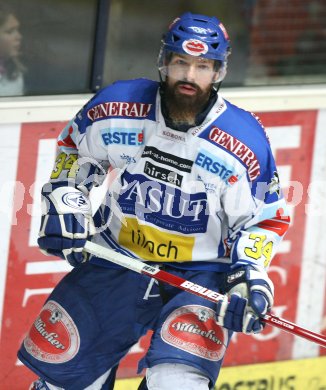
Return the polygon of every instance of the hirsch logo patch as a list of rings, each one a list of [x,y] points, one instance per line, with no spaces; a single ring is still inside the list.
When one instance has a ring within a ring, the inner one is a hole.
[[[173,184],[179,187],[181,187],[183,178],[184,177],[175,172],[155,165],[150,163],[151,162],[145,162],[144,171],[144,173],[148,175],[149,176],[168,183]]]
[[[36,359],[45,362],[57,364],[66,362],[72,359],[78,352],[80,344],[80,338],[78,330],[73,320],[61,305],[54,301],[51,300],[46,303],[37,319],[36,319],[24,341],[24,345],[27,351]]]
[[[165,321],[161,330],[161,336],[163,341],[170,345],[189,353],[211,361],[218,361],[222,359],[225,353],[228,340],[228,335],[227,330],[218,325],[216,321],[215,311],[209,308],[198,305],[187,305],[174,310]]]

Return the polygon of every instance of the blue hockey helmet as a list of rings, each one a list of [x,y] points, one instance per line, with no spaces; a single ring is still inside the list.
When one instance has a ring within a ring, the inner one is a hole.
[[[231,51],[230,41],[225,28],[221,22],[215,17],[210,17],[203,15],[188,12],[183,14],[172,22],[167,33],[163,36],[161,49],[158,60],[158,66],[161,74],[166,75],[165,67],[167,64],[168,53],[172,52],[211,59],[219,62],[221,73],[218,81],[222,81],[226,73],[227,59]]]

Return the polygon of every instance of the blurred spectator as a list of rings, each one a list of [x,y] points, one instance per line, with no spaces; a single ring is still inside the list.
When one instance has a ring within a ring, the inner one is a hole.
[[[7,2],[0,2],[0,96],[6,96],[23,95],[24,91],[24,82],[23,78],[24,68],[20,60],[20,52],[22,36],[19,30],[20,24],[14,12],[7,4]]]

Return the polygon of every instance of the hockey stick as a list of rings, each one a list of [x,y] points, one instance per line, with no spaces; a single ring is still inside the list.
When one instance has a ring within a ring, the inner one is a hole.
[[[132,258],[115,251],[94,243],[87,241],[84,249],[89,253],[101,258],[112,262],[135,272],[154,278],[159,281],[164,282],[178,288],[206,299],[215,302],[226,299],[226,296],[177,276],[147,264],[137,259]],[[271,314],[267,314],[261,319],[265,323],[279,328],[292,334],[299,336],[326,348],[326,336],[312,332],[284,319],[277,317]]]

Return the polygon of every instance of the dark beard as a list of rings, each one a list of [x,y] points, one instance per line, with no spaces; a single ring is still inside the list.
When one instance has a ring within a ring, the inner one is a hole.
[[[166,85],[165,92],[165,101],[166,107],[168,111],[169,117],[176,126],[184,124],[195,125],[196,115],[201,112],[207,103],[210,95],[210,91],[203,91],[197,84],[179,81],[172,86]],[[191,86],[196,89],[196,94],[192,96],[185,95],[178,92],[177,87],[182,84],[186,84]]]

